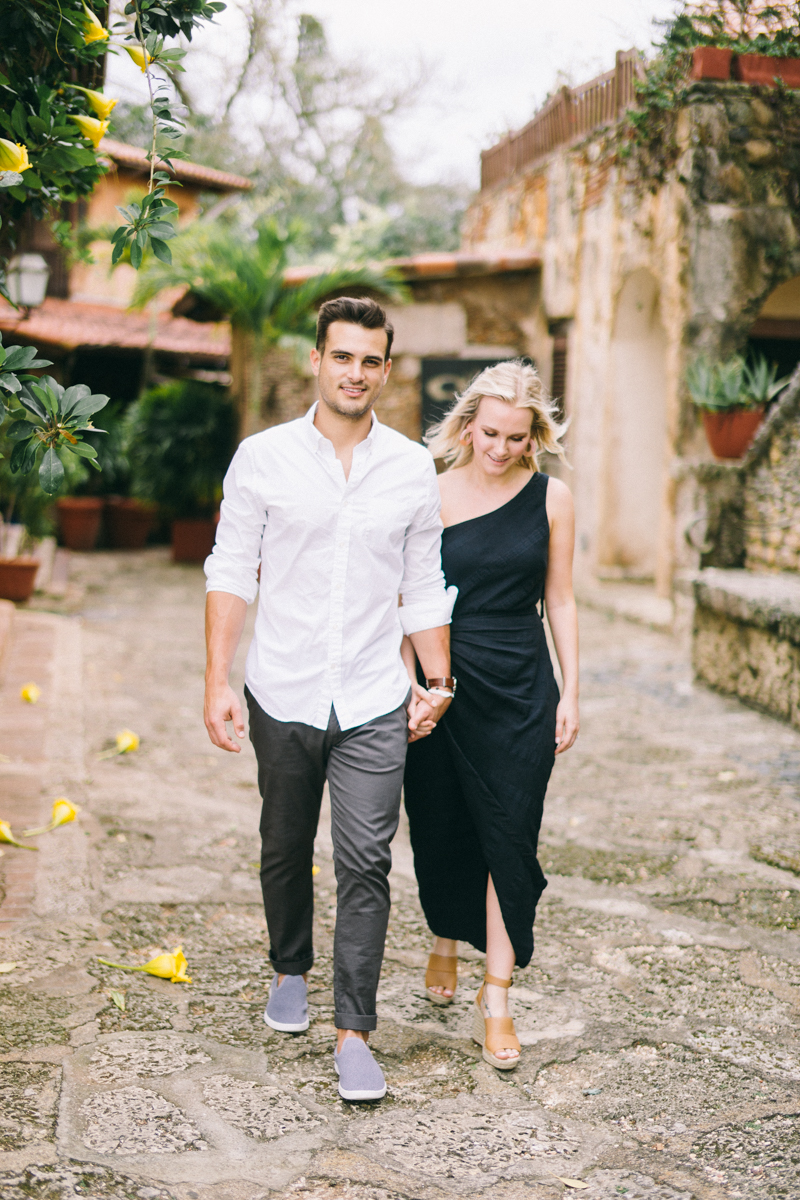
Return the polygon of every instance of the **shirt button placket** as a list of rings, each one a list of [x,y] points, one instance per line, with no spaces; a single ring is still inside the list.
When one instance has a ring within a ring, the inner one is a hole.
[[[341,669],[342,665],[344,609],[344,595],[351,525],[350,508],[346,495],[341,505],[336,528],[332,571],[328,644],[328,669],[334,702],[341,701],[342,691]]]

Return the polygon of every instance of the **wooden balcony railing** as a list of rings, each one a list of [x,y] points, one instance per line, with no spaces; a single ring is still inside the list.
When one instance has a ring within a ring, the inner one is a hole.
[[[490,149],[481,153],[481,189],[491,188],[504,181],[518,171],[532,164],[559,146],[585,136],[593,130],[616,121],[625,109],[635,103],[635,79],[643,73],[643,66],[638,50],[617,52],[615,68],[575,88],[564,87],[551,97],[529,123],[516,133],[510,134]]]

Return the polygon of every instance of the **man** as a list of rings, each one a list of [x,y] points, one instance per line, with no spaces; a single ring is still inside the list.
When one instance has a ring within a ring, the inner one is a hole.
[[[334,945],[335,1061],[342,1098],[373,1101],[386,1094],[385,1080],[366,1043],[376,1024],[376,995],[389,912],[390,842],[396,831],[408,733],[430,716],[442,716],[452,696],[440,695],[409,709],[409,681],[399,654],[403,631],[410,637],[427,680],[450,692],[449,624],[452,607],[441,572],[439,498],[433,461],[424,448],[377,422],[372,410],[389,375],[393,331],[382,308],[372,300],[339,298],[321,306],[311,363],[319,384],[319,401],[305,417],[262,432],[242,442],[227,473],[215,549],[207,561],[207,651],[205,720],[212,742],[225,750],[239,752],[224,723],[231,720],[238,739],[244,736],[243,712],[227,678],[245,621],[246,605],[260,592],[254,635],[246,663],[246,695],[263,803],[261,881],[275,972],[264,1019],[272,1028],[295,1032],[308,1028],[305,975],[312,966],[312,853],[325,777],[329,783],[337,890],[337,914]]]

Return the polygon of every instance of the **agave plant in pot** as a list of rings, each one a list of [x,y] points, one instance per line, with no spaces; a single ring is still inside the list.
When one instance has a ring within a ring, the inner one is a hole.
[[[748,363],[744,356],[738,355],[723,362],[713,363],[701,356],[691,364],[686,376],[687,387],[694,404],[700,409],[708,444],[716,458],[729,460],[741,458],[750,445],[763,418],[765,407],[789,382],[789,377],[777,378],[777,367],[762,356]]]
[[[131,474],[131,492],[136,498],[156,504],[171,523],[173,560],[177,562],[202,562],[213,548],[217,513],[222,491],[222,481],[236,446],[237,436],[237,417],[234,407],[221,387],[192,380],[179,380],[147,390],[130,408],[127,417],[127,440]]]

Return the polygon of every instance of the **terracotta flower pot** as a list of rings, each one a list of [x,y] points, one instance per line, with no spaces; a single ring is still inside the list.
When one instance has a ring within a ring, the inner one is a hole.
[[[144,548],[156,518],[157,506],[134,498],[109,497],[106,502],[106,520],[109,543],[113,548],[137,550]]]
[[[61,536],[64,545],[71,550],[91,550],[95,547],[99,534],[105,500],[100,497],[65,497],[57,501],[57,506]]]
[[[731,62],[733,55],[732,51],[721,47],[709,46],[699,46],[694,48],[692,67],[689,77],[696,80],[708,80],[729,81],[731,73]]]
[[[39,560],[31,557],[20,556],[15,558],[0,558],[0,599],[15,601],[19,602],[28,600],[33,591],[35,579],[40,566]]]
[[[742,457],[750,445],[762,420],[764,409],[763,405],[753,409],[735,408],[724,410],[702,410],[702,418],[708,443],[715,457],[722,459],[737,459]]]
[[[796,88],[800,87],[800,58],[782,58],[760,55],[740,55],[735,58],[734,69],[735,78],[742,82],[774,87],[776,77],[780,78],[788,87]]]
[[[216,531],[216,520],[210,519],[176,519],[172,524],[172,558],[174,562],[202,563],[211,552],[214,546]]]

